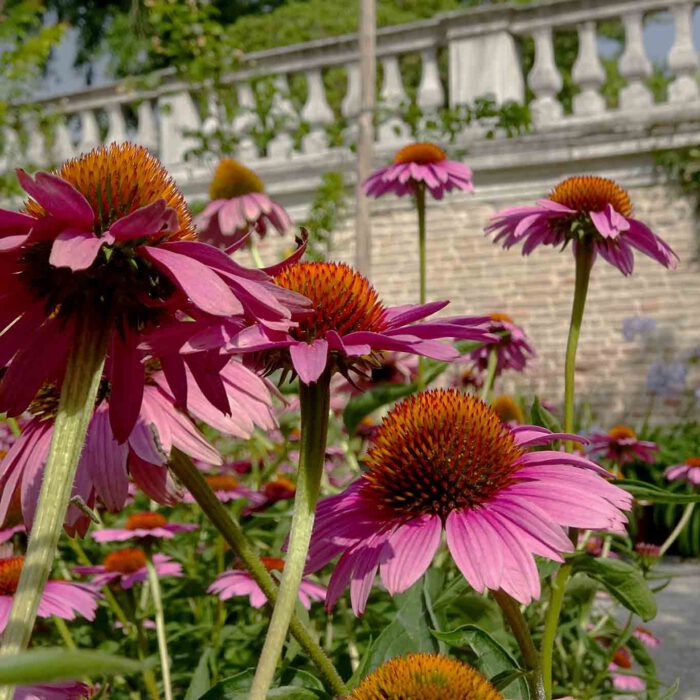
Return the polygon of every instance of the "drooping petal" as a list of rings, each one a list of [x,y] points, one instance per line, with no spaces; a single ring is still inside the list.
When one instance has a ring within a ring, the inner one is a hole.
[[[299,342],[290,346],[290,353],[293,366],[299,376],[300,380],[306,384],[310,384],[316,382],[326,368],[328,357],[328,342],[324,339],[316,339],[311,343]]]

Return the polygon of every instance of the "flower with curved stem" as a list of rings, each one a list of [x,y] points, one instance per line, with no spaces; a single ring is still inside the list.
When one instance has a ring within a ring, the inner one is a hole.
[[[375,171],[368,177],[363,186],[367,196],[379,197],[389,193],[399,196],[414,195],[419,186],[423,186],[436,199],[442,199],[445,192],[458,190],[473,192],[472,170],[463,163],[449,160],[443,149],[432,143],[413,143],[403,147],[394,155],[394,162]]]
[[[235,159],[225,158],[220,161],[215,171],[209,190],[211,201],[195,219],[195,224],[199,229],[204,240],[215,245],[226,247],[241,240],[249,231],[255,231],[262,239],[266,234],[269,225],[282,234],[291,229],[292,221],[283,207],[264,193],[264,184],[257,174]]]
[[[566,179],[555,186],[547,198],[538,200],[534,206],[522,206],[505,209],[494,214],[486,230],[487,234],[495,233],[494,242],[509,248],[518,243],[523,243],[523,254],[527,255],[540,245],[564,247],[571,241],[575,252],[578,245],[585,240],[592,240],[594,256],[598,254],[627,276],[633,272],[635,249],[670,269],[677,266],[678,258],[670,246],[640,221],[632,216],[633,209],[629,194],[613,180],[597,176],[575,176]]]
[[[97,589],[107,585],[118,585],[127,590],[132,588],[134,584],[146,581],[148,577],[146,553],[142,549],[136,548],[123,548],[107,555],[101,565],[73,567],[75,572],[82,575],[93,575],[89,585]],[[180,563],[174,561],[168,556],[156,552],[152,558],[153,564],[157,574],[161,578],[167,576],[178,577],[182,576],[182,567]]]
[[[534,558],[534,554],[558,561],[573,548],[564,528],[569,526],[621,531],[626,520],[622,511],[631,509],[632,497],[600,476],[608,472],[584,457],[553,450],[529,451],[557,439],[582,440],[575,435],[557,434],[535,426],[505,427],[493,410],[478,399],[454,390],[435,390],[418,394],[397,405],[385,418],[364,462],[368,470],[343,493],[320,501],[306,571],[315,571],[341,553],[328,587],[327,607],[331,608],[348,583],[354,613],[362,614],[377,570],[391,595],[406,590],[427,570],[440,544],[442,530],[446,531],[448,549],[459,569],[476,591],[501,590],[523,604],[540,596],[540,581]]]
[[[250,605],[255,608],[260,608],[267,602],[267,598],[258,584],[249,572],[243,569],[231,569],[220,574],[207,590],[210,593],[218,595],[222,602],[236,596],[248,596]],[[298,591],[298,598],[302,605],[308,610],[312,601],[325,601],[326,589],[322,586],[307,578],[303,578]],[[269,572],[281,572],[284,567],[284,559],[270,557],[261,557],[261,561]]]
[[[667,467],[664,473],[665,478],[670,481],[684,481],[694,486],[700,485],[700,457],[687,457],[683,463],[674,465]]]
[[[659,448],[655,442],[639,440],[634,430],[628,426],[620,424],[610,429],[607,434],[603,433],[592,433],[588,436],[589,440],[588,450],[590,453],[611,461],[620,466],[635,461],[640,461],[651,463],[655,461]]]
[[[190,532],[197,529],[198,525],[192,524],[169,523],[167,518],[161,514],[156,512],[131,513],[127,518],[123,528],[106,528],[98,530],[92,533],[93,539],[98,542],[119,542],[134,539],[172,539],[177,533]]]
[[[522,328],[514,323],[511,317],[503,313],[492,313],[485,328],[496,337],[495,341],[481,345],[468,353],[464,359],[471,359],[479,369],[486,372],[491,351],[496,352],[497,362],[494,376],[500,375],[503,371],[511,369],[520,372],[524,371],[527,363],[535,354],[532,344]]]
[[[502,696],[480,672],[461,661],[437,654],[413,653],[391,659],[382,664],[363,679],[355,690],[348,696],[347,700],[411,699],[432,700],[502,700]]]
[[[280,287],[309,298],[314,311],[303,311],[293,316],[298,325],[282,332],[257,325],[232,334],[223,348],[231,352],[259,353],[258,360],[268,372],[281,368],[298,375],[301,381],[307,384],[315,383],[326,368],[346,375],[350,370],[369,371],[377,363],[380,351],[397,351],[447,361],[455,360],[460,353],[437,339],[452,338],[483,342],[493,340],[494,336],[481,328],[486,317],[458,317],[423,320],[446,306],[448,302],[435,302],[423,305],[385,307],[367,279],[344,263],[310,262],[289,265],[274,278]],[[195,336],[188,342],[191,349],[205,348],[211,336],[205,335],[201,338]]]
[[[45,618],[56,616],[66,620],[73,620],[78,617],[82,617],[90,621],[94,620],[97,607],[98,594],[89,586],[66,581],[54,580],[49,580],[46,584],[39,603],[38,616]],[[0,548],[0,635],[4,631],[8,621],[14,595],[17,589],[19,579],[24,563],[24,557],[20,555],[13,557],[12,548],[5,545]]]

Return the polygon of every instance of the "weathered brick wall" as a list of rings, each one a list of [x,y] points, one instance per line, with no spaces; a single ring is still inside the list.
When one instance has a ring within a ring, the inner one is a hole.
[[[508,375],[498,390],[534,393],[557,404],[561,403],[564,352],[574,283],[574,267],[572,253],[543,248],[524,258],[517,247],[505,252],[483,235],[482,228],[494,210],[532,201],[532,194],[514,196],[500,188],[492,188],[493,194],[449,195],[441,202],[431,202],[428,209],[428,299],[451,299],[447,313],[475,313],[506,312],[524,327],[533,340],[538,354],[525,376]],[[700,277],[692,205],[667,187],[660,184],[630,188],[636,214],[672,245],[682,260],[677,271],[669,271],[642,255],[637,255],[634,276],[626,277],[600,259],[595,265],[577,361],[577,395],[590,401],[597,421],[602,425],[641,417],[647,408],[646,373],[653,356],[621,338],[622,319],[639,314],[656,318],[659,328],[673,334],[673,347],[687,349],[700,345]],[[372,217],[373,260],[372,281],[387,303],[398,304],[418,301],[416,219],[410,200],[386,197],[374,203]],[[353,262],[354,223],[349,219],[334,236],[335,258]],[[654,410],[658,418],[671,419],[687,410],[687,406],[665,405],[660,400]],[[691,375],[689,385],[700,386],[700,377]]]

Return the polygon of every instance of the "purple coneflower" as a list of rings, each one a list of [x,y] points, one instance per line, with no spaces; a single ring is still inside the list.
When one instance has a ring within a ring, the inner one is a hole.
[[[327,605],[330,609],[348,583],[354,612],[362,614],[377,570],[391,595],[406,590],[427,570],[440,544],[443,529],[453,558],[468,582],[478,591],[501,590],[525,604],[541,594],[534,554],[562,562],[562,553],[573,551],[565,527],[622,531],[626,519],[622,511],[631,509],[632,497],[600,476],[608,472],[582,456],[553,450],[529,451],[530,447],[543,446],[554,440],[581,440],[576,435],[556,434],[536,426],[505,427],[493,410],[477,398],[452,390],[435,390],[413,396],[397,405],[384,420],[365,460],[366,472],[346,490],[319,503],[307,570],[315,571],[341,553],[329,584]]]
[[[679,259],[672,249],[643,223],[632,216],[632,204],[627,192],[613,180],[596,176],[573,176],[559,183],[546,198],[538,200],[535,205],[514,207],[497,212],[486,229],[486,233],[497,233],[493,242],[501,242],[505,249],[523,241],[523,254],[527,255],[540,245],[564,246],[572,241],[575,250],[582,240],[589,238],[593,241],[594,251],[626,275],[632,274],[634,263],[633,248],[669,268],[675,268]]]
[[[218,595],[220,599],[225,601],[235,596],[248,596],[250,605],[255,608],[261,608],[267,601],[266,596],[248,571],[240,569],[231,569],[220,574],[207,590],[210,593]],[[299,600],[306,609],[310,609],[312,601],[325,601],[326,589],[322,586],[307,578],[303,578],[298,591]],[[281,572],[284,567],[284,559],[269,557],[261,557],[262,563],[269,572]]]
[[[270,225],[282,234],[291,229],[291,220],[284,208],[265,194],[263,182],[256,173],[234,159],[227,158],[220,161],[216,169],[210,187],[210,196],[212,200],[196,218],[195,223],[200,230],[203,240],[218,246],[227,247],[243,238],[249,231],[254,230],[263,239]]]
[[[669,481],[677,481],[675,480],[685,481],[694,486],[700,485],[700,457],[688,457],[680,464],[670,466],[665,470],[664,475]]]
[[[635,461],[654,462],[656,458],[655,454],[659,449],[658,445],[650,441],[639,440],[634,430],[628,426],[620,424],[613,427],[606,433],[593,433],[589,435],[588,451],[592,454],[611,461],[620,466]]]
[[[522,328],[514,323],[511,317],[503,313],[493,313],[485,327],[488,331],[496,336],[495,341],[486,343],[471,351],[465,358],[469,358],[482,370],[486,370],[489,362],[489,355],[494,351],[497,359],[495,371],[495,376],[500,375],[503,371],[511,369],[520,372],[524,371],[527,363],[535,354],[532,344]]]
[[[165,516],[156,512],[131,513],[127,518],[123,528],[106,528],[92,532],[92,537],[98,542],[119,542],[134,539],[172,539],[178,533],[194,531],[198,526],[194,524],[188,524],[170,523]]]
[[[146,554],[141,548],[124,548],[108,554],[101,565],[73,567],[76,572],[83,575],[94,575],[90,583],[91,587],[99,588],[109,584],[118,584],[124,589],[131,589],[135,583],[146,581],[148,576]],[[155,570],[159,578],[167,576],[182,577],[182,565],[165,555],[156,552],[152,558]]]

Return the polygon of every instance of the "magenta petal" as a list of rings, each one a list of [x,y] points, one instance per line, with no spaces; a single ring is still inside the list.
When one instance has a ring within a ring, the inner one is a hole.
[[[166,220],[164,216],[167,206],[165,199],[160,199],[145,206],[137,209],[128,215],[118,220],[110,227],[109,231],[116,240],[124,241],[137,238],[150,236],[162,230]]]
[[[201,310],[216,316],[227,316],[242,313],[243,308],[224,281],[213,270],[194,259],[162,248],[147,246],[142,246],[138,250],[155,264],[160,269],[167,273],[173,283],[181,289],[192,301]]]
[[[61,221],[84,227],[92,227],[94,219],[94,213],[87,200],[81,193],[65,180],[52,174],[44,172],[36,172],[34,180],[24,171],[18,168],[17,173],[18,179],[23,189],[47,211]]]
[[[322,339],[316,339],[310,344],[303,342],[299,342],[290,346],[290,353],[293,366],[299,376],[300,380],[306,384],[310,384],[318,380],[325,369],[327,364],[328,348],[328,344],[326,340]]]
[[[453,511],[448,517],[445,525],[447,546],[455,562],[468,583],[478,592],[484,592],[486,587],[482,573],[482,567],[484,563],[480,558],[480,552],[478,548],[473,546],[475,541],[468,523],[468,514],[461,511]]]
[[[3,209],[0,209],[0,237],[19,235],[26,235],[35,223],[36,219],[26,214]]]
[[[129,458],[129,471],[135,483],[150,497],[158,503],[170,505],[174,505],[180,501],[182,493],[170,476],[168,467],[151,464],[142,460],[132,453]]]
[[[141,353],[136,346],[138,338],[130,336],[124,340],[119,332],[114,332],[110,352],[111,371],[110,420],[114,435],[120,443],[126,442],[138,418],[143,395],[145,380],[145,370],[141,360]]]
[[[105,239],[98,238],[92,231],[84,231],[73,229],[67,229],[59,234],[52,245],[49,263],[58,268],[65,267],[76,271],[85,270],[93,264]]]
[[[424,574],[433,559],[441,540],[442,524],[440,518],[435,515],[426,515],[411,521],[399,527],[389,536],[386,549],[388,561],[381,564],[380,573],[383,582],[390,594],[399,593],[406,590]]]

